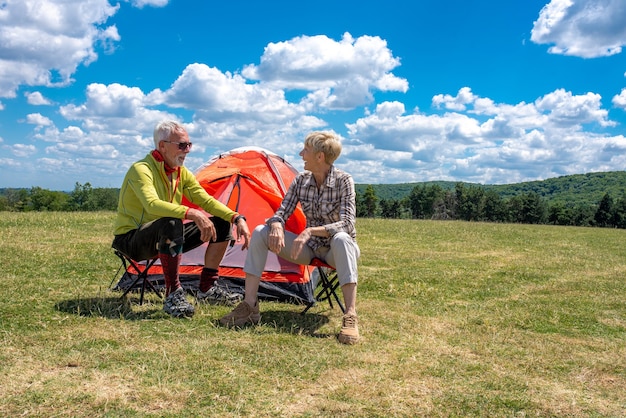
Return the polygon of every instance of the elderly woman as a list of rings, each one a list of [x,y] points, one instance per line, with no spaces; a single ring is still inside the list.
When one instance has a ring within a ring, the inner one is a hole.
[[[344,299],[346,309],[338,339],[343,344],[355,344],[359,338],[356,308],[356,292],[358,275],[357,266],[360,250],[357,244],[355,227],[356,209],[354,181],[351,176],[333,165],[341,152],[341,144],[334,134],[327,132],[312,132],[305,138],[304,147],[300,154],[304,162],[304,171],[295,178],[276,213],[263,225],[259,225],[252,234],[244,268],[246,275],[244,300],[230,313],[219,320],[225,326],[242,326],[246,324],[257,324],[261,317],[257,297],[260,279],[269,250],[282,258],[299,264],[308,265],[315,256],[336,268]],[[294,211],[299,202],[307,219],[307,227],[298,235],[285,230],[285,223]]]

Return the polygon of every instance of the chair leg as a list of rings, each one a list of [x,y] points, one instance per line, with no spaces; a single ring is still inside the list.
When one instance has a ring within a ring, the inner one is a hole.
[[[339,306],[343,314],[347,311],[344,305],[340,299],[337,293],[337,289],[339,289],[340,285],[338,279],[336,271],[332,271],[329,278],[328,276],[327,279],[331,289],[329,292],[334,298]],[[330,303],[330,298],[329,301]]]
[[[139,275],[142,279],[142,283],[140,295],[140,300],[139,304],[142,305],[143,303],[145,291],[146,287],[148,287],[162,299],[163,298],[160,291],[156,289],[156,288],[148,278],[148,273],[151,266],[155,263],[156,259],[152,259],[147,263],[145,268]]]
[[[156,261],[156,258],[148,261],[142,270],[137,263],[121,254],[116,253],[123,263],[124,271],[127,271],[129,265],[133,267],[138,272],[137,276],[121,296],[120,299],[124,299],[129,292],[134,289],[138,282],[142,280],[139,305],[143,304],[146,286],[155,293],[162,299],[163,297],[158,289],[151,282],[148,277],[149,270]]]
[[[320,278],[318,284],[321,288],[314,297],[315,301],[308,304],[305,309],[300,313],[304,315],[316,302],[321,302],[327,300],[331,309],[334,309],[332,298],[334,298],[343,313],[345,313],[345,306],[341,301],[337,293],[337,289],[339,288],[339,284],[336,271],[334,269],[329,276],[322,267],[316,267]]]

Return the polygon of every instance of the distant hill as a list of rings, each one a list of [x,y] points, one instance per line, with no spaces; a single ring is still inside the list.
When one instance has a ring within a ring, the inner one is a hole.
[[[615,199],[621,197],[626,191],[626,171],[613,171],[571,175],[558,177],[544,180],[501,185],[483,185],[475,183],[462,183],[467,186],[481,187],[487,190],[494,190],[503,198],[507,199],[517,195],[528,193],[535,193],[541,196],[549,202],[576,203],[584,203],[597,204],[607,192]],[[446,181],[431,181],[426,182],[391,184],[372,184],[378,198],[388,200],[399,200],[409,195],[414,187],[424,185],[428,186],[437,185],[446,190],[453,190],[458,182]],[[355,184],[356,192],[362,195],[369,184]]]

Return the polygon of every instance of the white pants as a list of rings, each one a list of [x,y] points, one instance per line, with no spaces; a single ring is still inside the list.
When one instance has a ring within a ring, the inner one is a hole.
[[[340,285],[358,282],[357,260],[360,256],[360,249],[355,241],[345,232],[336,233],[330,240],[330,248],[322,247],[314,251],[306,244],[297,258],[292,258],[290,254],[293,243],[297,235],[285,230],[285,246],[278,255],[285,260],[304,265],[310,264],[311,260],[316,257],[321,259],[336,269]],[[267,225],[261,224],[255,228],[251,237],[244,267],[244,272],[260,277],[266,264],[268,252],[268,240],[270,229]]]

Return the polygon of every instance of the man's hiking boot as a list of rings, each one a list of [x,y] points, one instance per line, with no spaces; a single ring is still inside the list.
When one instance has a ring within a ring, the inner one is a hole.
[[[258,301],[254,307],[250,306],[247,302],[243,301],[238,304],[234,310],[220,319],[221,325],[232,327],[232,326],[239,327],[249,324],[258,324],[261,318]]]
[[[215,305],[231,306],[235,306],[242,301],[243,297],[240,293],[231,292],[226,288],[214,285],[206,292],[199,291],[196,295],[196,301],[199,303],[205,303]]]
[[[338,336],[339,342],[350,345],[358,343],[359,338],[358,323],[358,319],[356,315],[348,314],[343,316],[341,330]]]
[[[178,288],[167,296],[164,302],[163,310],[167,313],[176,318],[185,317],[193,317],[195,310],[192,304],[188,302],[185,296],[185,292],[183,288]]]

